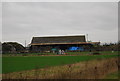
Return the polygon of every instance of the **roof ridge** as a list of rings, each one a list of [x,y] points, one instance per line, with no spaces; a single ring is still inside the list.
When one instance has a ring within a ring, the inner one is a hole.
[[[39,36],[42,37],[71,37],[82,36],[86,36],[84,35],[67,35],[65,36]],[[37,37],[33,37],[33,38],[37,38],[38,36]]]

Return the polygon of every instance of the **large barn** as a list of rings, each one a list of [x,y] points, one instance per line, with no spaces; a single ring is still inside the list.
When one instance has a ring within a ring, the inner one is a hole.
[[[78,35],[74,36],[57,36],[43,37],[33,37],[31,43],[31,52],[50,52],[56,49],[59,49],[67,51],[81,51],[90,50],[93,45],[97,45],[101,42],[86,42],[86,40],[85,35]]]

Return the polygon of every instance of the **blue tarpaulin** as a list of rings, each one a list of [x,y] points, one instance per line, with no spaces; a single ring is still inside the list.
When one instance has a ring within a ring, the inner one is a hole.
[[[78,50],[83,51],[84,50],[83,47],[69,47],[69,49],[67,50],[73,51],[77,51]]]

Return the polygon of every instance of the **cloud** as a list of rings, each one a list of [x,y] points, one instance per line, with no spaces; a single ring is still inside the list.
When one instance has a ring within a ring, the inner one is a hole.
[[[2,40],[2,3],[0,3],[0,43]]]
[[[3,41],[18,41],[22,43],[24,43],[24,40],[27,40],[29,44],[30,42],[32,37],[35,36],[54,35],[58,35],[77,34],[86,34],[88,33],[93,41],[97,41],[101,40],[103,42],[108,42],[112,41],[113,42],[117,41],[117,29],[118,31],[117,22],[118,15],[117,6],[118,6],[117,3],[112,3],[106,2],[108,3],[102,2],[37,2],[21,2],[17,3],[13,2],[4,2],[3,5]],[[105,37],[102,35],[105,35],[109,37]]]

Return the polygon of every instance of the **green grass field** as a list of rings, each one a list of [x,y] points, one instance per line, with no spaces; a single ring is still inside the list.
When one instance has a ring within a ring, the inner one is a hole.
[[[68,64],[72,64],[77,62],[90,60],[100,58],[107,58],[116,57],[119,55],[86,55],[82,56],[17,56],[9,57],[11,56],[6,57],[2,57],[2,73],[19,72],[17,71],[31,70],[37,68],[43,68],[53,66],[63,65]]]

